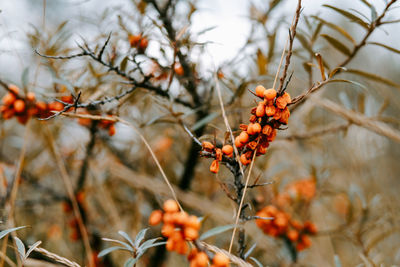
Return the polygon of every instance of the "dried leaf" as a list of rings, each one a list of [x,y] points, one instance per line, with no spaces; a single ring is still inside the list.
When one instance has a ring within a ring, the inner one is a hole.
[[[347,71],[346,72],[361,76],[371,80],[385,84],[400,89],[400,84],[388,79],[375,74],[364,71],[352,69],[347,69]]]
[[[267,65],[268,61],[266,57],[264,55],[260,49],[258,49],[257,52],[257,64],[259,72],[259,75],[266,75],[267,73]]]
[[[313,18],[320,21],[320,22],[334,30],[340,33],[346,38],[352,42],[354,44],[356,44],[356,42],[352,36],[342,27],[333,23],[329,22],[324,20],[319,17],[315,16],[312,16],[312,18]]]
[[[394,48],[381,43],[375,42],[367,42],[367,44],[375,45],[380,46],[389,50],[396,53],[400,54],[400,50]]]

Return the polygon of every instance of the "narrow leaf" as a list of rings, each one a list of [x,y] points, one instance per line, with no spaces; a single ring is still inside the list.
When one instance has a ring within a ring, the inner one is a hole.
[[[139,248],[142,249],[146,249],[147,246],[150,246],[158,240],[159,240],[162,238],[160,237],[156,238],[155,238],[147,240],[141,244]]]
[[[25,259],[25,252],[26,254],[25,246],[21,240],[17,237],[14,237],[16,245],[17,245],[19,255],[22,261],[26,260]]]
[[[144,238],[146,233],[149,228],[145,228],[140,231],[139,232],[136,236],[134,243],[134,247],[137,248],[138,248],[140,244]]]
[[[326,4],[322,6],[324,6],[333,10],[337,12],[360,25],[366,29],[368,29],[370,25],[357,16],[349,12],[330,5],[326,5]]]
[[[98,254],[98,257],[102,257],[110,253],[111,252],[118,250],[127,250],[126,248],[118,246],[113,246],[115,247],[110,247],[103,250]]]
[[[351,53],[350,49],[348,48],[342,43],[335,38],[325,34],[321,34],[320,36],[322,37],[330,43],[331,45],[344,54],[349,56]]]
[[[367,42],[367,44],[375,45],[380,46],[389,50],[396,53],[400,54],[400,50],[394,48],[381,43],[375,42]]]
[[[235,226],[235,224],[231,224],[229,225],[219,226],[211,229],[208,231],[202,234],[199,239],[202,240],[204,240],[208,238],[222,233],[234,228]]]
[[[129,56],[125,56],[121,62],[120,65],[120,69],[124,72],[125,72],[129,58]]]
[[[317,59],[319,68],[320,70],[322,80],[325,81],[326,79],[324,66],[322,57],[320,53],[316,53],[315,55]]]
[[[38,241],[36,242],[32,245],[30,247],[26,254],[26,258],[28,258],[32,251],[39,246],[42,242],[43,241]]]
[[[119,234],[125,238],[132,246],[133,247],[135,247],[135,244],[134,243],[127,233],[121,230],[117,232],[119,233],[117,234]]]
[[[334,69],[329,73],[329,79],[331,78],[337,73],[341,71],[346,71],[347,69],[343,67],[338,67]]]
[[[371,80],[385,84],[391,86],[395,87],[399,89],[400,89],[400,84],[397,83],[393,81],[375,74],[359,70],[352,69],[348,69],[346,72],[361,76]]]
[[[212,113],[210,114],[194,124],[191,128],[192,131],[195,131],[200,128],[208,124],[216,118],[219,114],[220,113]]]
[[[343,35],[343,36],[349,40],[354,44],[356,44],[356,42],[352,36],[342,27],[330,22],[324,20],[317,16],[312,16],[312,18],[313,18],[320,21],[322,23],[332,29],[338,32]]]
[[[330,79],[328,83],[333,83],[337,82],[348,83],[353,84],[357,86],[362,88],[363,89],[367,89],[366,86],[365,86],[362,84],[351,80],[341,79],[332,79],[331,81]]]
[[[266,75],[267,73],[267,65],[268,61],[264,54],[262,53],[261,49],[258,49],[257,52],[257,63],[259,74],[260,75]]]
[[[27,227],[25,226],[19,226],[21,227],[17,227],[4,230],[0,232],[0,239],[1,239],[8,234],[14,231],[16,231],[20,229]]]
[[[27,66],[23,71],[21,79],[22,84],[23,88],[25,88],[26,89],[28,85],[29,79],[29,69]]]
[[[102,240],[106,241],[113,242],[117,243],[127,248],[128,250],[133,251],[133,248],[128,244],[122,241],[117,240],[113,239],[106,238],[102,238]]]
[[[141,252],[144,253],[147,249],[158,246],[163,245],[165,245],[167,242],[162,241],[164,242],[159,242],[150,244],[145,246],[140,247]]]

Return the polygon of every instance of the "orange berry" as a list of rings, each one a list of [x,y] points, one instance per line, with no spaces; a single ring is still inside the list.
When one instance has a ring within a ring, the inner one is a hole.
[[[266,106],[265,110],[265,114],[269,117],[274,116],[276,112],[276,110],[275,106],[271,105],[267,106]]]
[[[257,116],[255,115],[251,115],[250,119],[248,120],[252,123],[253,123],[257,121]],[[254,112],[255,113],[256,112],[256,108],[253,109],[255,109]]]
[[[303,228],[302,224],[298,221],[296,220],[291,220],[290,223],[292,226],[294,228],[299,231],[301,231]]]
[[[162,235],[166,237],[170,237],[174,234],[175,230],[175,229],[173,224],[165,224],[162,226],[161,233]]]
[[[11,93],[7,93],[7,94],[3,96],[2,101],[3,104],[6,105],[11,105],[16,101],[16,97],[15,95]]]
[[[255,91],[256,95],[262,98],[264,97],[264,94],[265,90],[266,90],[264,86],[260,85],[258,85],[255,89]]]
[[[257,151],[258,154],[265,154],[267,150],[267,148],[262,146],[258,146]]]
[[[172,239],[168,239],[166,245],[166,249],[169,251],[173,251],[175,248],[175,243]]]
[[[27,100],[32,102],[35,101],[36,97],[35,99],[35,94],[32,92],[28,92],[26,96],[26,98]]]
[[[13,105],[14,109],[16,113],[20,113],[24,112],[25,108],[25,102],[23,100],[19,99],[17,100],[13,103]]]
[[[244,131],[240,133],[239,137],[239,141],[244,144],[248,142],[249,138],[248,134],[246,134],[248,133]]]
[[[266,125],[262,128],[262,132],[263,134],[268,136],[269,135],[270,135],[273,129],[272,128],[270,125]]]
[[[13,94],[18,95],[20,90],[19,87],[15,86],[17,85],[11,84],[8,86],[8,88]]]
[[[300,240],[301,238],[301,242],[305,247],[306,248],[307,248],[311,246],[311,240],[308,236],[303,234],[302,236],[301,234]]]
[[[44,102],[36,102],[36,107],[41,111],[45,111],[47,108],[47,104]]]
[[[252,161],[250,160],[246,157],[246,154],[242,154],[240,157],[240,160],[243,165],[247,165]]]
[[[247,132],[249,135],[254,135],[255,133],[253,128],[254,124],[255,123],[251,123],[248,125]]]
[[[190,252],[187,257],[189,261],[195,260],[194,259],[198,252],[197,248],[193,248]]]
[[[149,224],[153,226],[158,225],[162,220],[163,216],[163,212],[160,210],[155,210],[150,214],[149,219]]]
[[[271,133],[267,138],[267,141],[271,142],[275,139],[277,132],[276,128],[275,130],[274,128]]]
[[[193,228],[189,227],[185,227],[184,231],[184,235],[186,239],[192,241],[192,240],[196,240],[199,236],[199,234],[197,230]]]
[[[225,145],[222,147],[222,151],[225,155],[229,155],[233,153],[233,147],[230,145]]]
[[[175,64],[174,66],[174,70],[176,74],[180,76],[184,75],[184,71],[182,66],[179,64]]]
[[[304,224],[304,229],[311,234],[316,234],[317,232],[317,228],[315,224],[309,221],[306,221]]]
[[[235,139],[235,146],[238,148],[240,148],[244,146],[244,144],[240,141],[240,137],[238,135]]]
[[[218,173],[219,169],[219,164],[218,160],[214,160],[211,165],[210,167],[210,171],[213,173]]]
[[[286,107],[285,109],[281,111],[281,117],[279,121],[282,123],[287,124],[288,122],[288,120],[290,116],[290,112],[288,108]]]
[[[222,159],[222,150],[220,148],[216,148],[215,153],[216,156],[215,157],[216,160],[221,161]]]
[[[229,258],[225,255],[219,252],[215,254],[213,260],[213,264],[215,264],[215,266],[222,267],[228,266],[229,264]]]
[[[9,119],[13,117],[15,113],[14,109],[8,108],[10,109],[3,109],[2,111],[2,115],[5,120]]]
[[[144,37],[140,40],[139,47],[139,51],[143,53],[146,49],[148,45],[148,39],[145,37]]]
[[[172,216],[176,213],[164,213],[164,214],[162,219],[165,224],[173,224],[174,218],[174,216]]]
[[[202,144],[203,149],[209,152],[210,152],[214,149],[214,145],[210,142],[206,141],[203,141]]]
[[[189,248],[188,244],[184,241],[180,241],[176,243],[176,246],[175,251],[179,254],[183,255],[187,254],[187,253],[189,249]]]
[[[284,109],[286,107],[287,103],[286,98],[285,98],[282,96],[281,96],[277,98],[276,101],[276,107],[280,109]]]
[[[192,215],[190,215],[186,223],[186,226],[190,227],[196,230],[199,230],[201,226],[201,222],[200,221],[196,216]]]
[[[186,212],[180,211],[182,212],[175,213],[174,219],[176,223],[181,225],[185,225],[189,217],[189,216]]]
[[[272,88],[270,89],[265,90],[264,95],[263,95],[266,100],[269,101],[267,100],[272,100],[276,97],[277,93],[275,89]]]
[[[196,256],[194,262],[195,260],[195,264],[199,267],[206,267],[208,264],[208,257],[206,253],[204,252],[199,252]]]
[[[17,116],[18,123],[19,122],[22,124],[26,124],[27,120],[28,122],[29,116],[27,115],[21,115]]]
[[[248,143],[247,146],[249,148],[252,150],[254,150],[257,146],[257,142],[256,141],[252,141]]]
[[[256,116],[259,117],[263,117],[265,114],[265,106],[263,102],[260,102],[257,107],[256,112]]]
[[[285,92],[282,96],[286,101],[287,104],[291,103],[291,98],[289,93]]]
[[[296,242],[298,240],[299,236],[299,235],[298,231],[297,231],[293,229],[292,229],[288,231],[287,234],[288,239],[292,241],[292,242]]]
[[[175,200],[171,199],[164,201],[163,207],[164,211],[168,213],[178,212],[180,209],[178,204]]]
[[[275,216],[276,213],[277,215],[278,210],[275,206],[271,205],[266,206],[263,210],[269,215],[267,216]]]
[[[129,38],[130,45],[131,47],[135,47],[138,46],[139,43],[142,37],[141,34],[137,34],[139,35],[130,35]]]
[[[261,132],[261,125],[258,123],[254,123],[253,126],[253,132],[256,134]]]
[[[111,125],[108,130],[108,132],[109,136],[113,136],[116,132],[115,126],[113,125]]]
[[[54,111],[62,111],[64,109],[64,105],[62,103],[58,102],[52,102],[48,104],[49,110]]]

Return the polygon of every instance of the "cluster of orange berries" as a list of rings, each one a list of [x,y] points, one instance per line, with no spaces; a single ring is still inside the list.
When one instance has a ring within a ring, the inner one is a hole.
[[[143,54],[145,51],[148,45],[148,39],[140,34],[136,34],[138,35],[129,35],[129,40],[130,46],[136,48],[139,53]]]
[[[167,238],[166,249],[169,251],[174,251],[182,255],[188,255],[188,259],[191,267],[204,267],[208,266],[209,258],[206,253],[195,248],[191,249],[189,255],[189,244],[185,241],[193,241],[198,240],[201,223],[197,216],[192,215],[180,210],[178,203],[174,200],[170,199],[164,202],[163,206],[163,210],[156,210],[152,212],[149,218],[149,224],[154,226],[164,222],[160,233]],[[213,258],[211,267],[229,267],[229,259],[224,255],[220,253],[216,253]]]
[[[262,219],[256,219],[256,223],[258,227],[262,229],[265,234],[278,238],[285,238],[293,243],[297,251],[303,250],[311,246],[311,241],[308,235],[314,235],[317,233],[317,229],[314,223],[307,221],[303,224],[298,221],[291,218],[290,214],[278,209],[277,206],[269,205],[257,212],[257,216],[265,218],[272,217],[272,220]]]
[[[181,211],[176,201],[171,199],[164,202],[163,206],[163,210],[156,210],[152,212],[149,218],[149,225],[156,225],[163,222],[161,233],[167,240],[166,247],[168,251],[174,251],[178,253],[183,255],[188,253],[189,247],[186,240],[191,241],[196,240],[199,236],[199,231],[201,224],[198,218],[183,211]]]
[[[248,165],[251,161],[255,151],[257,156],[265,154],[270,142],[275,139],[277,131],[282,124],[286,125],[290,116],[290,112],[287,106],[291,101],[290,95],[286,92],[279,95],[275,89],[265,89],[263,86],[259,85],[255,89],[255,95],[264,100],[258,103],[256,107],[251,110],[251,116],[249,120],[251,122],[247,125],[243,124],[239,125],[242,131],[235,139],[235,145],[241,153],[240,160],[243,165]]]
[[[202,141],[202,146],[203,150],[211,153],[215,153],[215,159],[212,163],[210,167],[210,171],[214,173],[218,173],[219,169],[219,163],[222,159],[223,155],[224,155],[228,157],[232,157],[234,151],[232,146],[228,144],[223,146],[222,148],[219,148],[215,146],[210,142],[206,141]]]
[[[188,259],[190,263],[190,267],[204,267],[209,266],[209,258],[208,256],[205,252],[201,251],[200,252],[197,248],[193,248],[195,249],[192,249],[188,256]],[[223,254],[218,252],[214,256],[212,260],[212,265],[211,263],[210,267],[227,267],[230,265],[229,262],[229,258]]]

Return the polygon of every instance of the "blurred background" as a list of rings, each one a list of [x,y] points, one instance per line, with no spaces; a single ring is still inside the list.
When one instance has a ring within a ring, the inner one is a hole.
[[[362,48],[346,68],[370,73],[341,72],[338,77],[346,82],[329,83],[293,111],[286,130],[280,131],[265,156],[257,158],[251,179],[274,184],[249,190],[246,201],[251,203],[250,214],[267,205],[298,180],[309,179],[315,181],[316,192],[311,201],[296,200],[289,210],[293,217],[314,222],[320,231],[312,240],[311,247],[299,253],[297,263],[293,263],[287,247],[283,241],[263,234],[251,220],[245,224],[248,246],[257,244],[252,256],[267,266],[392,266],[400,263],[399,204],[400,145],[399,48],[398,23],[390,23],[376,29],[367,42],[378,42],[391,48],[371,44]],[[206,115],[200,118],[195,115],[197,111],[172,102],[176,98],[190,99],[181,78],[172,76],[171,80],[151,81],[164,88],[169,84],[169,100],[145,89],[137,90],[121,101],[111,102],[101,108],[102,114],[116,114],[137,126],[150,144],[170,181],[175,185],[185,207],[192,213],[205,218],[202,231],[234,222],[235,206],[225,193],[234,187],[230,171],[223,167],[217,177],[209,172],[210,159],[202,158],[189,162],[192,141],[181,125],[182,120],[202,140],[225,141],[225,128],[216,92],[213,73],[220,70],[223,98],[231,127],[237,132],[240,123],[247,123],[255,96],[248,92],[260,84],[271,88],[297,2],[293,0],[272,1],[198,0],[177,2],[173,25],[183,40],[182,51],[187,54],[197,81],[197,89],[204,98],[209,97]],[[1,221],[6,223],[9,212],[6,205],[23,147],[25,152],[20,184],[15,204],[15,225],[29,225],[17,235],[29,245],[40,239],[44,248],[80,263],[85,261],[85,252],[79,233],[74,232],[74,218],[68,209],[68,198],[55,155],[59,152],[68,176],[76,187],[76,196],[80,198],[93,248],[97,252],[109,245],[100,240],[104,237],[119,238],[117,230],[123,230],[133,237],[146,226],[149,214],[160,206],[170,195],[153,160],[138,135],[127,126],[120,123],[115,123],[116,133],[111,136],[106,131],[83,125],[76,119],[60,116],[45,122],[33,119],[25,126],[14,120],[0,119],[0,171]],[[35,53],[36,49],[44,54],[57,56],[80,53],[78,45],[87,44],[94,49],[101,46],[111,32],[111,40],[106,52],[108,57],[115,56],[115,64],[122,66],[123,59],[132,53],[128,36],[140,33],[148,37],[149,43],[145,55],[138,55],[141,66],[146,73],[154,70],[154,62],[167,68],[174,62],[173,53],[154,8],[137,0],[86,0],[2,0],[0,7],[0,80],[19,86],[24,92],[33,91],[39,100],[48,101],[82,91],[82,102],[115,95],[130,87],[123,79],[87,57],[64,60],[46,59]],[[328,74],[346,58],[346,54],[320,35],[329,35],[349,48],[359,43],[368,31],[324,4],[350,11],[366,21],[372,16],[371,9],[362,1],[326,1],[304,0],[289,72],[294,74],[287,89],[292,98],[302,93],[322,78],[314,53],[321,53]],[[137,266],[188,266],[185,257],[151,248]],[[112,252],[106,261],[98,262],[98,266],[122,266],[129,255],[122,252]],[[228,231],[206,241],[226,250],[232,234]],[[400,19],[399,6],[397,2],[384,18],[386,22]],[[379,15],[384,11],[387,0],[370,1]],[[338,104],[347,116],[326,107],[325,99]],[[193,171],[186,186],[182,186],[182,180],[189,168]],[[130,61],[127,67],[134,78],[141,78]],[[159,229],[153,227],[149,232],[150,237],[159,237]],[[349,119],[355,114],[364,118],[358,123]],[[382,134],[376,127],[388,129],[391,134]],[[0,97],[8,93],[1,88]],[[33,261],[25,266],[35,266]]]

